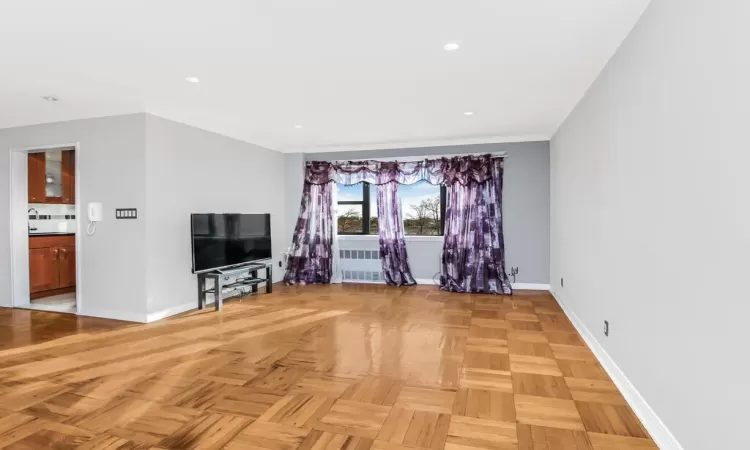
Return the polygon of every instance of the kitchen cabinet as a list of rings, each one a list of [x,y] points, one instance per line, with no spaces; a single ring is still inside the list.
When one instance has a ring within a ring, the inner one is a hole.
[[[75,204],[75,150],[51,150],[46,152],[32,153],[28,154],[28,191],[29,203],[68,204]]]
[[[29,269],[30,291],[32,299],[74,291],[76,283],[76,266],[75,235],[62,235],[60,236],[29,236]]]
[[[76,283],[76,260],[75,245],[65,245],[59,247],[58,259],[59,269],[59,288],[65,288],[74,287]]]
[[[28,156],[28,199],[29,203],[44,203],[46,200],[46,195],[45,191],[46,181],[45,170],[46,168],[45,153],[30,153]]]
[[[62,191],[62,151],[56,150],[45,151],[45,203],[62,203],[63,194]]]
[[[59,271],[56,265],[56,255],[53,254],[58,250],[53,247],[47,247],[43,248],[30,248],[29,253],[29,266],[30,292],[33,293],[55,289],[59,286]]]
[[[62,204],[75,204],[75,150],[66,150],[62,152],[62,161],[61,165],[62,175]]]

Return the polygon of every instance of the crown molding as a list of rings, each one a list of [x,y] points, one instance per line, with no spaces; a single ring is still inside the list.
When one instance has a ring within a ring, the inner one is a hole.
[[[284,153],[317,153],[372,150],[395,149],[450,146],[480,144],[514,143],[525,142],[530,142],[549,141],[551,136],[543,135],[522,135],[520,136],[493,136],[447,139],[392,142],[327,146],[295,147],[280,150]]]

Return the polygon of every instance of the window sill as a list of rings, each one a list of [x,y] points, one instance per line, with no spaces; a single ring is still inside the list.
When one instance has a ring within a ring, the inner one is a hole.
[[[348,241],[377,241],[379,237],[378,235],[338,235],[339,240]],[[443,242],[443,236],[429,236],[411,235],[407,235],[404,239],[408,242],[412,241],[429,242]]]
[[[378,240],[378,235],[345,235],[339,234],[338,236],[339,240],[354,241],[363,241]]]
[[[443,236],[417,235],[409,235],[405,236],[405,241],[418,241],[439,242],[443,242],[444,238]]]

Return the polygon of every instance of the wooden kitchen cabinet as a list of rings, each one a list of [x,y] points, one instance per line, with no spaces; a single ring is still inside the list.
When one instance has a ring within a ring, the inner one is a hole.
[[[29,251],[29,267],[30,293],[34,293],[56,289],[59,285],[59,270],[56,263],[56,256],[52,253],[58,250],[54,247],[49,247],[45,248],[31,248]]]
[[[59,264],[59,288],[63,288],[74,287],[76,284],[76,254],[74,245],[59,246],[58,262]]]
[[[28,199],[29,203],[46,203],[46,193],[45,189],[46,183],[46,168],[45,153],[30,153],[28,156]]]
[[[75,204],[75,150],[66,150],[62,152],[62,204]]]
[[[30,290],[32,299],[74,291],[76,283],[76,266],[75,235],[62,235],[60,236],[29,236],[29,268]]]
[[[75,150],[51,150],[46,152],[32,153],[28,154],[28,203],[69,204],[75,204]]]

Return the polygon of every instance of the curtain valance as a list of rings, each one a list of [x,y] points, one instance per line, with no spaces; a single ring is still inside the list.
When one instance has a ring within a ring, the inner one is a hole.
[[[325,184],[332,181],[340,184],[351,185],[363,182],[379,185],[391,182],[396,182],[400,184],[413,184],[423,180],[435,185],[439,184],[450,185],[457,183],[464,185],[473,182],[482,183],[492,178],[492,166],[498,164],[502,167],[504,158],[488,154],[479,156],[459,156],[450,158],[428,159],[417,161],[402,162],[398,161],[377,161],[373,160],[337,162],[321,161],[313,161],[306,163],[305,182],[312,184]]]

